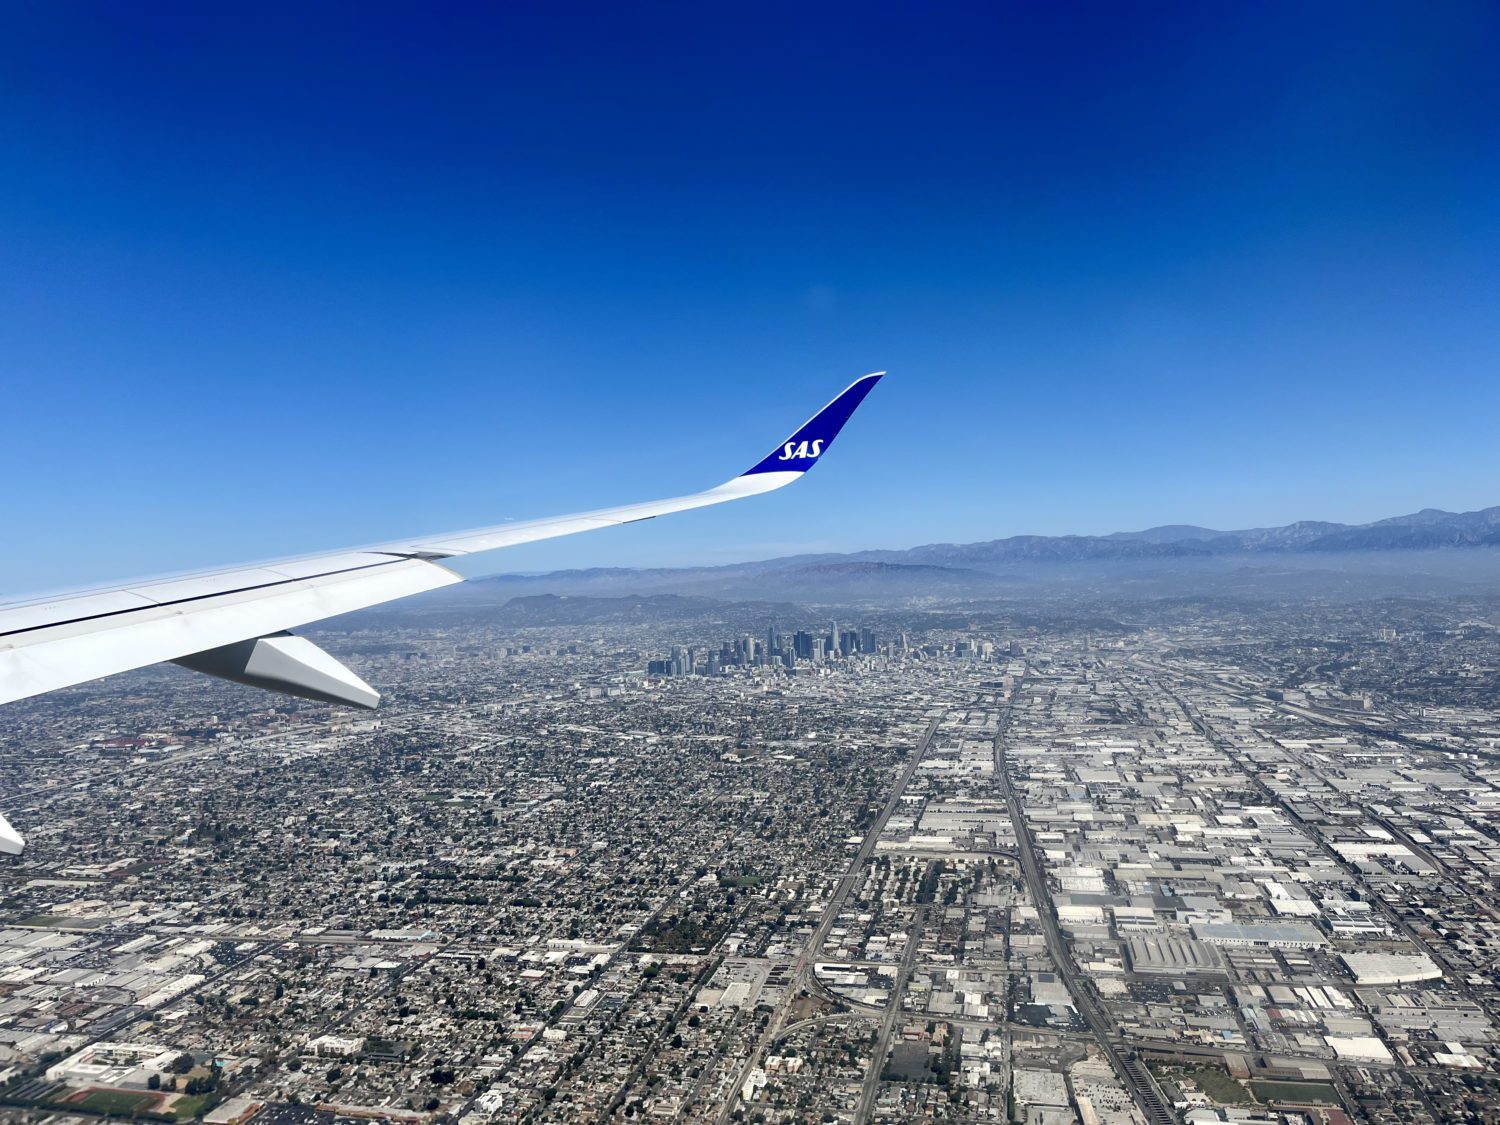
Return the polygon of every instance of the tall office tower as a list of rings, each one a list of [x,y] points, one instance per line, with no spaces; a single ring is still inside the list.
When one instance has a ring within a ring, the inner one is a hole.
[[[877,639],[872,629],[867,627],[860,630],[859,639],[859,646],[861,651],[867,654],[873,654],[877,649]]]
[[[697,654],[694,648],[688,646],[685,651],[685,675],[694,675],[696,671]]]
[[[836,657],[840,651],[840,636],[838,623],[836,619],[831,622],[830,629],[830,634],[827,652],[830,658]]]
[[[812,661],[815,663],[822,663],[825,658],[825,640],[821,637],[813,639]]]
[[[671,675],[676,676],[681,676],[685,674],[683,669],[684,665],[685,654],[682,646],[673,645],[671,651]]]
[[[768,659],[772,659],[779,654],[781,645],[780,638],[774,623],[768,626],[767,635],[767,653]]]
[[[706,674],[711,677],[719,675],[721,666],[719,654],[711,651],[707,655],[706,670]]]
[[[811,634],[803,630],[799,630],[793,635],[792,650],[799,659],[811,659],[813,639]]]

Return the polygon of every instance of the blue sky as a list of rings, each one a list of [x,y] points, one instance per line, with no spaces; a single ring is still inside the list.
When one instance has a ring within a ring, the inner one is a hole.
[[[269,557],[696,490],[747,467],[839,388],[869,369],[892,372],[815,474],[775,497],[489,556],[480,570],[718,562],[782,553],[1135,528],[1178,521],[1237,528],[1314,517],[1358,522],[1431,505],[1463,510],[1500,503],[1500,78],[1500,8],[1483,2],[946,6],[486,5],[419,18],[411,6],[13,5],[0,41],[0,427],[5,455],[0,591],[21,591]]]

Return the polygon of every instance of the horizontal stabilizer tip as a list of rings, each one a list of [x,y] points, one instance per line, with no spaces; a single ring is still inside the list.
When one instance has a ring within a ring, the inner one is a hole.
[[[380,695],[353,672],[305,638],[282,632],[185,656],[173,662],[190,669],[247,685],[322,702],[373,708],[379,703]]]

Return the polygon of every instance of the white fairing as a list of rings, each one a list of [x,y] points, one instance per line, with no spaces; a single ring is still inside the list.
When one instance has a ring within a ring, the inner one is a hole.
[[[278,634],[292,628],[462,581],[436,560],[624,524],[773,491],[795,481],[821,457],[847,419],[883,373],[857,380],[748,472],[703,492],[588,512],[392,542],[352,550],[126,584],[0,604],[0,704],[171,659],[204,672],[298,694],[373,707],[379,694],[331,657],[305,642],[229,650],[228,646]],[[0,852],[20,851],[20,837],[0,819]]]
[[[24,842],[22,838],[3,817],[0,817],[0,854],[8,854],[13,855],[20,854],[24,848]]]
[[[232,681],[313,700],[373,709],[379,703],[380,694],[354,673],[306,638],[284,632],[243,641],[178,658],[175,662],[187,668]]]

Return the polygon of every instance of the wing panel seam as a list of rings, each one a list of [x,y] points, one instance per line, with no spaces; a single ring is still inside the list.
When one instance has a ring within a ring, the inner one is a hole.
[[[290,577],[279,581],[232,588],[161,602],[54,621],[1,632],[0,638],[8,638],[85,622],[142,613],[150,610],[168,608],[244,593],[350,574],[403,562],[414,561],[408,556],[395,556],[390,558],[356,567],[345,568],[296,577]]]

